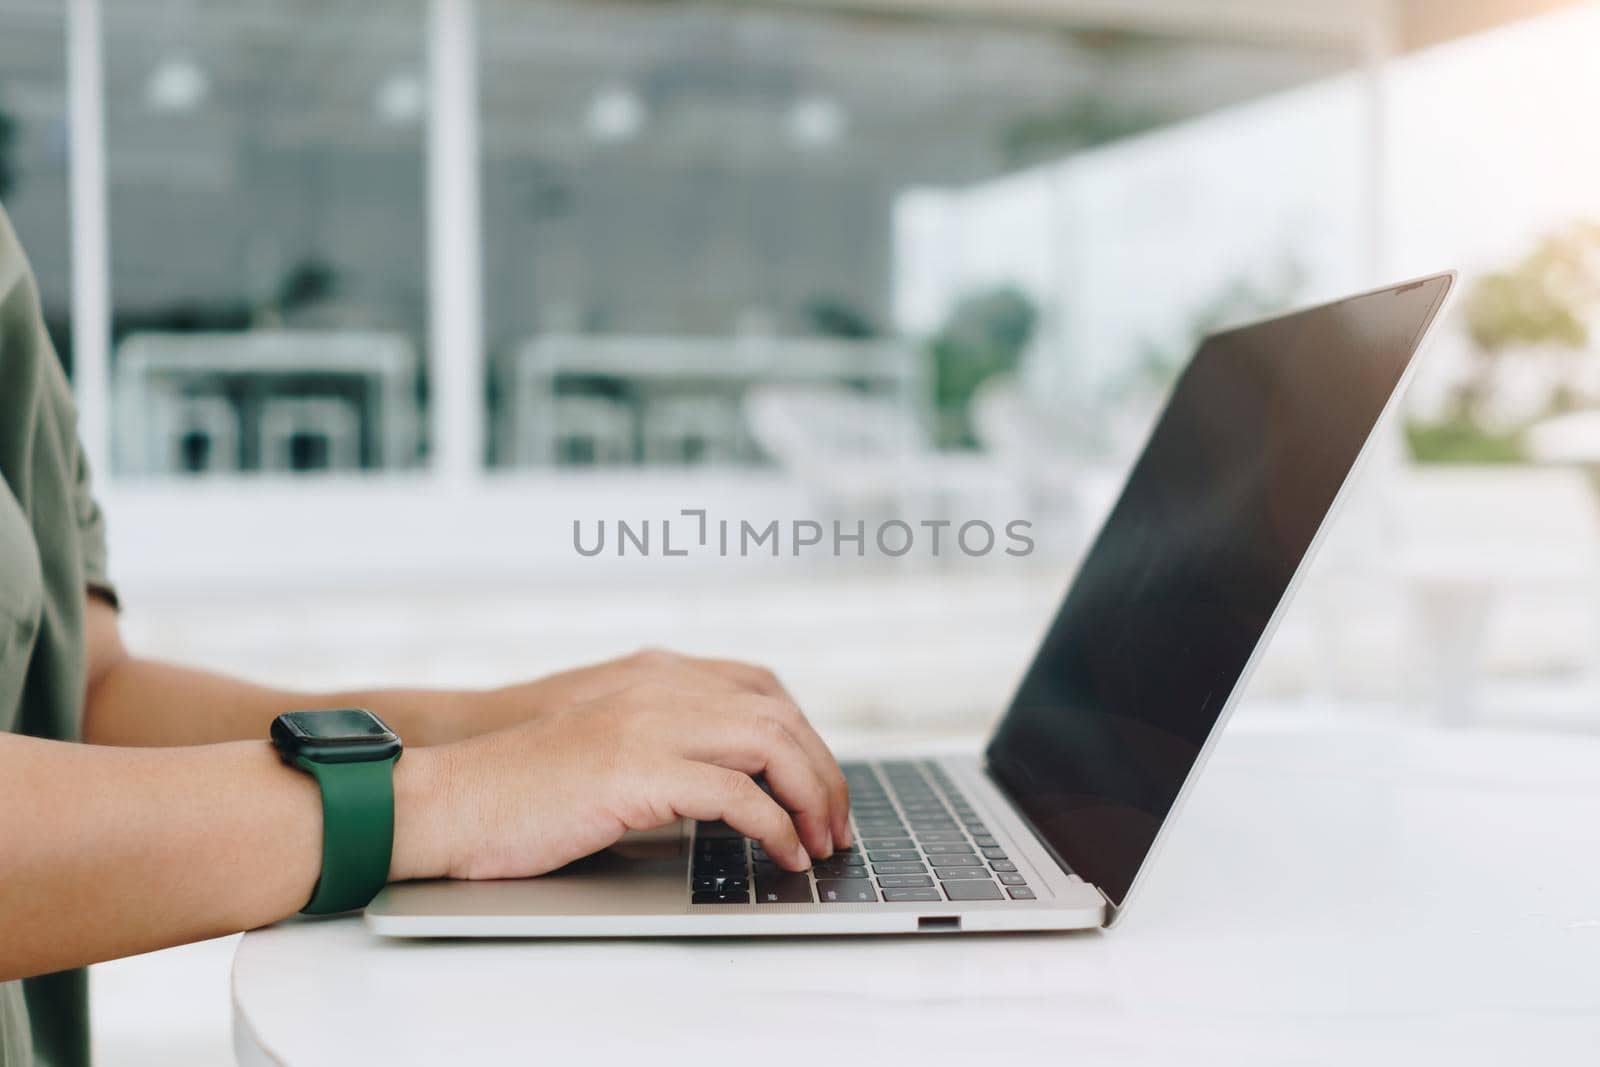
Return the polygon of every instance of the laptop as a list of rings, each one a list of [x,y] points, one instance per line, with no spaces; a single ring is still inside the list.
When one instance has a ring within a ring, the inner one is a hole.
[[[800,875],[781,871],[750,841],[721,823],[686,824],[635,839],[538,878],[492,882],[428,882],[391,885],[367,908],[366,921],[378,934],[407,937],[565,937],[847,934],[1067,929],[1110,926],[1122,916],[1295,587],[1362,452],[1396,396],[1456,277],[1445,272],[1211,335],[1193,356],[1069,588],[1013,699],[981,756],[847,762],[854,846]]]

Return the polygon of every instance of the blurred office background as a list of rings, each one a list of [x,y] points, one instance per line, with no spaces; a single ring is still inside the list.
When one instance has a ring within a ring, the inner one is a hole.
[[[630,0],[0,0],[0,195],[34,261],[53,338],[72,375],[111,530],[128,631],[141,650],[306,688],[372,681],[486,685],[655,644],[767,661],[834,735],[979,731],[996,715],[1181,363],[1207,330],[1402,277],[1459,266],[1461,296],[1255,681],[1245,715],[1358,716],[1470,727],[1600,730],[1600,148],[1600,4],[1525,0],[1294,0],[802,0],[731,3]],[[764,556],[580,556],[572,523],[667,521],[689,507],[729,520],[1031,520],[1036,553]],[[204,985],[206,1032],[142,1007],[137,993],[217,962],[199,949],[101,969],[104,1062],[177,1062],[174,1041],[214,1051],[224,993]]]

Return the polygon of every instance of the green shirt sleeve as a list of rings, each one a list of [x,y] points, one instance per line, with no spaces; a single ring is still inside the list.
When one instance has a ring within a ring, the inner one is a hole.
[[[119,600],[109,575],[105,517],[96,499],[92,494],[90,474],[86,454],[76,433],[75,408],[71,406],[70,393],[66,393],[65,404],[73,413],[70,423],[73,429],[64,442],[72,458],[73,481],[72,490],[73,512],[77,528],[79,556],[86,588],[116,606]]]
[[[0,209],[0,729],[60,740],[81,738],[85,656],[83,626],[85,591],[112,597],[107,571],[104,518],[92,495],[85,454],[77,435],[77,415],[65,375],[44,327],[36,285],[7,218]],[[0,1067],[88,1067],[89,1047],[86,971],[79,969],[0,985]]]
[[[117,597],[109,576],[104,515],[92,493],[88,460],[77,434],[77,412],[68,383],[43,322],[37,288],[23,252],[5,212],[0,207],[0,392],[0,414],[7,420],[13,435],[0,434],[0,472],[9,481],[35,479],[42,460],[55,459],[54,468],[43,473],[64,476],[67,481],[68,515],[84,585],[115,605]],[[19,486],[11,484],[12,493],[20,497]],[[27,439],[12,436],[21,431]],[[37,487],[25,485],[23,493]]]

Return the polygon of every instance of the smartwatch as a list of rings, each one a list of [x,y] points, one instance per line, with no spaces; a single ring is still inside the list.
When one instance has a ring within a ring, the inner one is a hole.
[[[369,710],[353,709],[292,711],[278,716],[271,725],[271,739],[284,762],[310,773],[320,787],[323,811],[323,859],[320,877],[303,914],[330,914],[363,908],[388,881],[394,833],[393,767],[403,751],[400,738]]]

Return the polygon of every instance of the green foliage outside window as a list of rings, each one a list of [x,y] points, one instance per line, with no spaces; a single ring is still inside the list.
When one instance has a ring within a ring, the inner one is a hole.
[[[1015,286],[1005,285],[975,292],[961,299],[940,331],[930,340],[937,420],[936,439],[941,448],[973,448],[977,444],[967,411],[978,386],[993,376],[1014,373],[1034,334],[1039,314],[1033,300]]]
[[[1512,268],[1484,275],[1471,284],[1463,302],[1466,329],[1474,348],[1474,362],[1451,397],[1444,416],[1436,422],[1413,420],[1406,429],[1414,457],[1421,462],[1493,463],[1526,461],[1527,457],[1520,428],[1497,428],[1485,413],[1500,362],[1526,352],[1551,349],[1584,350],[1592,343],[1591,317],[1600,306],[1600,224],[1580,223],[1548,236]],[[1573,401],[1566,390],[1557,388],[1548,416],[1570,409]]]

